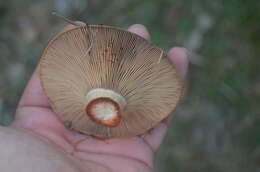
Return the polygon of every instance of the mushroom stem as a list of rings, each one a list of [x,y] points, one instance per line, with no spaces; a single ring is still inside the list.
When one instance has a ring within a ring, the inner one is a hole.
[[[87,103],[86,108],[85,110],[87,115],[94,121],[101,124],[109,127],[113,127],[117,126],[120,122],[121,116],[121,111],[125,108],[126,104],[126,101],[124,97],[117,93],[111,90],[101,88],[97,88],[89,91],[86,96]]]

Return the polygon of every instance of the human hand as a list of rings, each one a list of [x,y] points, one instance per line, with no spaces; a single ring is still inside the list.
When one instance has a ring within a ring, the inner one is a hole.
[[[136,171],[153,171],[153,154],[158,148],[162,141],[167,129],[167,121],[160,123],[153,129],[141,137],[123,138],[117,139],[101,140],[66,129],[63,124],[52,110],[42,89],[39,76],[39,65],[35,71],[24,92],[17,109],[15,121],[13,123],[10,130],[3,127],[0,128],[0,134],[9,140],[6,150],[11,149],[15,150],[16,155],[14,159],[12,167],[13,171],[28,172],[48,171],[50,172],[54,171],[63,172],[67,171],[71,172],[78,171],[82,172],[89,171],[123,171],[127,172]],[[185,77],[187,69],[187,57],[184,48],[174,48],[169,51],[169,56],[179,70],[182,78]],[[133,25],[128,30],[147,39],[150,37],[148,32],[143,25]],[[70,29],[74,25],[69,25],[64,29]],[[2,170],[1,164],[9,160],[1,161],[0,166]],[[10,135],[14,136],[11,139]]]

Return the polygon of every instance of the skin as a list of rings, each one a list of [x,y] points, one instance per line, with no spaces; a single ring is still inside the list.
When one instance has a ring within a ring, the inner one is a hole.
[[[101,140],[66,129],[49,106],[48,101],[42,90],[39,77],[39,67],[37,67],[22,96],[16,112],[16,118],[10,127],[0,127],[0,148],[0,167],[1,171],[10,172],[88,172],[96,171],[101,172],[119,172],[123,170],[125,172],[138,172],[136,171],[149,172],[154,171],[153,161],[154,153],[158,148],[164,137],[169,123],[169,119],[165,120],[152,130],[142,136],[124,139],[117,139]],[[186,52],[184,48],[174,47],[168,53],[170,58],[175,64],[180,72],[182,78],[186,76],[188,62]],[[150,38],[149,33],[143,25],[136,24],[130,27],[128,30],[141,36],[146,39]],[[70,29],[74,25],[68,25],[65,29]]]

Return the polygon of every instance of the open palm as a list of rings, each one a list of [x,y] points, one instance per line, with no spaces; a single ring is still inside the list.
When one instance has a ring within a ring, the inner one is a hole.
[[[167,122],[160,123],[157,127],[141,137],[135,137],[123,139],[117,139],[101,140],[66,129],[63,124],[52,110],[45,95],[42,90],[39,77],[39,67],[37,67],[25,90],[17,109],[15,120],[11,126],[15,131],[21,131],[26,134],[22,137],[21,142],[30,145],[31,149],[37,149],[41,154],[31,151],[28,162],[29,161],[39,168],[45,168],[49,170],[42,169],[42,171],[51,171],[51,170],[59,172],[71,171],[78,171],[82,172],[89,171],[134,171],[153,171],[153,155],[159,146],[167,130]],[[187,68],[187,57],[183,48],[174,48],[169,51],[169,56],[173,61],[175,63],[183,78]],[[134,25],[129,28],[129,31],[133,32],[149,40],[149,34],[143,25]],[[71,24],[66,29],[73,27]]]

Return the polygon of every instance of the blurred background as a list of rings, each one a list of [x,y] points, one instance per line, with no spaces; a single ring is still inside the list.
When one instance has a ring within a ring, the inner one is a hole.
[[[74,20],[79,20],[94,24],[106,24],[126,28],[133,24],[138,23],[144,24],[149,29],[153,42],[166,50],[173,46],[185,46],[189,51],[190,66],[187,81],[187,91],[182,103],[178,108],[167,136],[156,157],[156,168],[161,172],[171,171],[178,172],[260,172],[260,166],[260,56],[260,0],[138,0],[31,0],[0,0],[0,124],[5,125],[10,124],[14,116],[16,107],[22,92],[41,56],[43,50],[49,40],[67,24],[50,14],[54,10]]]

